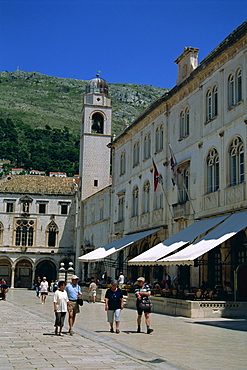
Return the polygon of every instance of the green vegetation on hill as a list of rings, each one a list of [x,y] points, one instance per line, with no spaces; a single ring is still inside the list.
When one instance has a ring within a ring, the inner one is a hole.
[[[0,72],[0,91],[1,95],[0,106],[0,116],[1,120],[0,127],[1,132],[0,139],[0,158],[9,159],[15,165],[29,170],[34,169],[46,171],[62,171],[72,175],[78,172],[79,148],[79,136],[81,119],[82,101],[87,81],[81,80],[50,77],[37,72],[13,71],[15,72]],[[117,135],[123,130],[125,120],[130,124],[145,108],[168,90],[145,85],[127,84],[109,84],[109,95],[111,97],[113,112],[112,133]]]
[[[79,143],[77,135],[71,133],[67,127],[62,128],[64,129],[52,128],[48,125],[44,128],[31,129],[33,128],[31,126],[20,121],[15,122],[10,119],[0,119],[0,158],[9,159],[14,166],[27,170],[31,170],[31,169],[43,171],[47,174],[51,171],[59,171],[66,172],[68,176],[72,176],[78,172],[79,168]]]
[[[10,118],[14,120],[22,120],[24,124],[28,124],[35,128],[44,128],[46,124],[53,128],[62,128],[66,125],[74,134],[79,134],[81,119],[82,100],[85,92],[87,81],[81,80],[52,77],[47,76],[37,72],[31,72],[16,71],[12,72],[0,72],[0,91],[1,95],[0,106],[0,118]],[[131,123],[135,117],[139,115],[147,106],[167,91],[166,89],[143,85],[129,84],[109,84],[109,95],[112,99],[113,115],[112,133],[118,135],[123,128],[124,119]]]

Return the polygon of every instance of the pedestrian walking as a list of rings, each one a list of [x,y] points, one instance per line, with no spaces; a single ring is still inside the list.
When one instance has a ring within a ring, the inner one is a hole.
[[[66,285],[65,281],[59,281],[58,284],[58,290],[55,292],[54,297],[54,310],[56,319],[55,320],[55,335],[59,334],[59,336],[63,336],[62,331],[63,325],[64,327],[64,322],[67,310],[71,310],[72,312],[72,308],[70,305],[67,293],[65,290]],[[58,329],[59,327],[59,331],[58,333]]]
[[[82,294],[80,286],[78,284],[78,280],[79,280],[78,276],[74,275],[73,275],[71,279],[72,282],[67,285],[65,289],[67,293],[70,305],[72,308],[69,312],[69,331],[70,335],[74,335],[73,327],[75,322],[76,314],[80,312],[79,305],[77,301],[78,299],[82,299]]]
[[[96,283],[96,279],[93,278],[92,281],[89,286],[88,291],[88,302],[89,304],[92,296],[93,300],[93,303],[97,302],[96,301],[96,296],[97,292],[96,291],[97,287]]]
[[[39,299],[40,295],[40,288],[41,278],[38,276],[35,282],[36,297],[37,296]]]
[[[123,273],[124,272],[120,272],[118,279],[118,285],[120,289],[122,289],[122,285],[124,284],[125,279]]]
[[[48,294],[49,289],[49,285],[46,279],[46,277],[43,277],[43,279],[40,284],[40,289],[42,304],[44,304],[46,300],[46,298]]]
[[[144,311],[146,325],[147,329],[147,334],[153,333],[153,329],[150,328],[150,323],[151,303],[148,297],[151,295],[151,291],[149,285],[145,283],[145,278],[140,276],[137,280],[138,284],[135,289],[135,294],[137,298],[136,304],[138,316],[137,319],[137,326],[138,324],[137,332],[140,333],[141,331],[141,324],[142,314]],[[146,304],[146,308],[143,308],[144,304]]]
[[[57,290],[58,288],[58,280],[55,280],[54,282],[53,289],[54,294]]]
[[[114,332],[113,324],[114,320],[115,316],[116,333],[120,333],[119,327],[120,325],[120,313],[124,306],[124,304],[122,292],[120,288],[118,288],[118,284],[116,280],[113,280],[111,284],[111,288],[106,291],[105,298],[105,309],[107,312],[107,318],[110,325],[110,332]]]

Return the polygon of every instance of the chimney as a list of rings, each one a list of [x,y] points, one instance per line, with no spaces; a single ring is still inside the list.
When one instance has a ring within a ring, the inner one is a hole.
[[[178,74],[177,85],[178,85],[186,79],[198,65],[198,54],[199,50],[198,48],[188,47],[184,47],[184,51],[174,62],[179,65],[178,66]]]

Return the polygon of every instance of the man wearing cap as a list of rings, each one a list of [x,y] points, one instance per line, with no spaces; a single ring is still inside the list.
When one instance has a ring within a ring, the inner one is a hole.
[[[153,329],[150,328],[150,318],[151,308],[148,308],[144,309],[140,307],[140,303],[142,299],[142,298],[151,296],[151,291],[149,285],[145,283],[145,278],[140,276],[137,280],[138,284],[135,289],[135,294],[137,298],[136,305],[138,314],[137,323],[138,326],[137,331],[139,334],[141,331],[141,323],[142,313],[144,312],[147,329],[147,334],[153,333]]]
[[[69,316],[69,331],[70,335],[73,335],[73,327],[75,320],[76,314],[80,312],[79,307],[77,300],[78,298],[82,298],[82,294],[80,286],[78,284],[78,280],[79,280],[78,276],[74,275],[73,275],[71,279],[73,281],[67,285],[65,289],[67,293],[68,296],[70,309],[68,310]]]

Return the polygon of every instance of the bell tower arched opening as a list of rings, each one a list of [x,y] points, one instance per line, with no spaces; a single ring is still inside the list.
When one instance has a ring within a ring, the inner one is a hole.
[[[92,133],[103,134],[104,132],[104,120],[103,116],[99,113],[94,113],[92,117],[92,124],[91,131]]]

